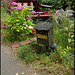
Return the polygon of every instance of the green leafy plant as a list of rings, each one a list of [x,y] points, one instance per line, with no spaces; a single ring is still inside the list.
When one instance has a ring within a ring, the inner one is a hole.
[[[60,46],[57,47],[57,52],[59,60],[60,61],[64,64],[68,66],[67,67],[75,68],[74,67],[74,56],[71,52],[71,50],[72,48],[67,46],[66,48],[63,48]]]
[[[25,60],[26,63],[30,63],[36,60],[37,58],[37,54],[32,52],[31,53],[31,48],[28,46],[23,45],[22,47],[18,48],[19,52],[18,50],[18,57],[19,55],[20,59]]]
[[[40,57],[40,63],[46,64],[52,60],[50,59],[49,58],[46,54],[45,54],[41,54]]]
[[[7,19],[5,27],[4,26],[2,27],[5,34],[6,32],[8,35],[12,34],[13,36],[13,37],[17,38],[22,34],[25,36],[30,33],[28,32],[31,32],[31,29],[30,31],[29,26],[34,25],[33,22],[34,21],[30,18],[33,16],[33,12],[30,12],[31,9],[27,8],[22,7],[24,6],[19,6],[17,7],[13,5],[12,4],[11,10],[12,8],[11,14],[7,16]]]
[[[64,14],[61,19],[60,22],[61,20],[61,26],[58,26],[58,25],[55,21],[55,14],[53,18],[54,18],[53,22],[54,24],[54,41],[57,45],[58,44],[64,48],[67,46],[69,46],[73,48],[74,46],[74,20],[70,20],[67,16],[66,18],[66,14]],[[57,37],[57,38],[56,39],[56,37]]]
[[[54,24],[54,43],[57,44],[58,44],[57,47],[57,51],[53,52],[55,53],[50,54],[51,58],[54,59],[52,58],[56,56],[56,58],[52,61],[59,61],[59,62],[64,64],[66,66],[72,68],[74,68],[74,62],[73,64],[74,60],[74,20],[71,20],[68,16],[67,18],[65,14],[64,14],[61,19],[61,26],[57,26],[59,25],[55,22],[55,15],[54,18],[53,22]]]
[[[68,73],[68,70],[65,68],[68,67],[73,68],[74,66],[73,60],[74,62],[73,57],[71,51],[71,47],[66,46],[68,47],[64,48],[63,48],[59,46],[58,46],[56,51],[50,53],[49,51],[47,56],[47,52],[42,50],[43,49],[44,49],[41,44],[40,47],[37,43],[36,45],[36,42],[34,42],[28,45],[26,45],[19,47],[17,51],[19,52],[17,53],[19,57],[23,62],[27,63],[31,63],[34,67],[35,69],[44,71],[44,70],[48,72],[46,73],[53,74],[57,74],[55,75],[60,74],[62,74],[59,72],[63,72],[63,74],[66,74],[71,73],[71,69]],[[37,51],[40,51],[38,54]],[[38,48],[39,47],[41,48]],[[68,58],[69,57],[71,58]]]
[[[7,5],[4,1],[2,4],[1,2],[1,27],[4,25],[6,25],[5,21],[7,21],[7,14],[8,16],[7,9]]]
[[[42,0],[43,5],[44,4],[51,5],[53,9],[63,8],[65,11],[66,7],[70,6],[71,8],[71,6],[74,7],[73,2],[75,1],[71,0],[49,0],[45,1],[47,0]],[[39,3],[39,0],[38,1]]]

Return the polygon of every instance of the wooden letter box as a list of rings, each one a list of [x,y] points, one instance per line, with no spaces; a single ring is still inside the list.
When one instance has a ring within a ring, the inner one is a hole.
[[[49,46],[53,44],[53,23],[51,22],[47,22],[41,23],[41,22],[37,24],[35,28],[36,30],[37,42],[37,43],[47,45],[45,46]]]

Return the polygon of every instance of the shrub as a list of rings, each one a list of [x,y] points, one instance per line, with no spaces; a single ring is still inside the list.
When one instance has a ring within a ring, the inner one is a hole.
[[[70,51],[71,51],[71,48],[67,46],[66,48],[63,48],[59,46],[57,47],[57,51],[49,53],[48,51],[49,54],[47,55],[46,51],[44,52],[43,53],[42,48],[43,50],[42,45],[39,46],[35,44],[36,45],[32,44],[29,44],[31,45],[25,45],[18,48],[18,53],[17,53],[20,59],[22,59],[22,61],[24,61],[26,63],[32,63],[33,66],[34,64],[34,68],[38,70],[42,70],[43,72],[43,70],[47,71],[48,74],[48,71],[51,75],[52,73],[57,74],[61,74],[62,71],[63,73],[64,74],[71,73],[71,70],[68,72],[67,68],[74,68],[74,62],[73,64],[74,60],[73,55]],[[41,52],[38,53],[35,51],[39,50]],[[38,50],[37,47],[40,47]],[[35,43],[34,41],[33,43]]]
[[[73,62],[74,62],[74,20],[71,20],[69,17],[66,17],[65,13],[64,15],[62,15],[62,17],[60,21],[61,21],[61,26],[58,26],[58,24],[55,22],[55,16],[54,16],[54,19],[53,22],[54,22],[54,43],[59,45],[57,46],[57,52],[56,53],[53,53],[49,55],[52,57],[54,55],[54,57],[56,56],[56,58],[54,58],[54,61],[56,61],[56,60],[66,65],[67,66],[71,68],[74,68],[74,63]],[[55,55],[54,55],[55,54]],[[52,59],[53,59],[53,58]]]
[[[43,54],[45,53],[41,54],[39,58],[40,58],[40,63],[45,64],[50,63],[51,59],[45,54]]]
[[[74,4],[74,0],[49,0],[45,1],[47,0],[42,0],[43,5],[44,4],[51,5],[53,9],[63,8],[65,10],[67,6],[73,7],[74,9],[74,5],[72,4]],[[39,0],[37,1],[40,2]]]
[[[34,25],[32,22],[34,21],[31,19],[31,18],[33,14],[34,13],[30,12],[30,9],[26,8],[22,7],[24,6],[20,6],[16,7],[15,5],[12,5],[11,10],[12,8],[11,14],[7,16],[7,18],[6,25],[7,23],[6,28],[3,28],[5,34],[6,32],[9,36],[10,34],[14,36],[13,37],[17,38],[15,37],[19,38],[17,37],[19,36],[23,33],[26,37],[27,33],[28,35],[31,30],[30,31],[29,26]],[[13,4],[13,3],[12,2],[12,4]]]
[[[57,53],[59,57],[58,56],[59,61],[60,61],[65,65],[68,67],[73,68],[74,68],[74,56],[71,52],[71,50],[72,48],[67,46],[66,48],[63,48],[59,46],[57,48]]]
[[[7,17],[8,13],[7,12],[7,5],[4,1],[2,4],[1,2],[1,26],[6,25],[5,21],[7,21]]]
[[[57,45],[58,44],[64,48],[67,46],[69,46],[73,48],[74,46],[74,20],[70,20],[67,16],[66,18],[66,15],[62,15],[62,17],[60,21],[61,21],[61,26],[58,26],[58,25],[55,20],[55,14],[54,16],[54,21],[53,19],[54,27],[54,41]],[[56,37],[57,37],[57,38],[56,39]]]

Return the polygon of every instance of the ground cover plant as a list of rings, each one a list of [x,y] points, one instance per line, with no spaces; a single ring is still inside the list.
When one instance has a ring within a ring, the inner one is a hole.
[[[63,16],[61,19],[61,26],[58,25],[55,20],[55,13],[53,18],[54,28],[54,44],[57,46],[55,50],[54,51],[50,49],[47,51],[45,47],[46,46],[40,45],[42,44],[37,44],[37,42],[33,42],[32,44],[28,45],[24,45],[24,46],[19,48],[18,51],[18,55],[21,60],[25,63],[29,63],[33,64],[34,68],[37,70],[43,71],[47,71],[47,73],[55,75],[58,75],[56,74],[61,75],[61,74],[64,75],[74,75],[74,70],[73,72],[74,68],[74,20],[72,20],[68,17],[67,16]]]
[[[50,51],[52,52],[47,51],[44,45],[39,44],[38,45],[36,41],[28,45],[24,45],[18,48],[17,53],[18,56],[21,61],[23,61],[24,64],[29,64],[30,62],[33,66],[35,70],[40,71],[47,71],[47,75],[49,72],[49,74],[58,75],[56,74],[60,75],[62,72],[62,75],[69,75],[67,74],[72,75],[70,74],[74,75],[72,70],[70,69],[73,68],[74,66],[74,64],[73,64],[74,60],[70,59],[70,63],[71,61],[72,65],[71,64],[67,64],[69,62],[65,59],[64,62],[66,60],[66,64],[64,65],[64,63],[60,61],[62,61],[62,55],[63,57],[62,53],[60,53],[64,51],[63,50],[60,52],[59,50],[55,51],[56,52]],[[69,68],[70,66],[71,68]]]
[[[62,60],[62,64],[63,63],[69,67],[74,68],[74,18],[73,20],[69,19],[71,18],[67,16],[63,16],[61,19],[61,26],[57,26],[59,25],[54,21],[53,21],[55,25],[54,28],[54,40],[57,45],[58,43],[57,50],[57,54],[59,54],[59,58],[61,62]],[[54,16],[54,18],[55,18],[55,17]],[[56,39],[56,37],[57,37],[57,38]]]
[[[52,6],[52,10],[53,9],[63,8],[65,11],[66,7],[70,7],[70,8],[74,9],[74,0],[49,0],[45,1],[47,0],[42,0],[42,3],[40,0],[36,0],[38,1],[38,4],[41,4],[39,3],[48,5]]]
[[[32,9],[27,8],[22,7],[24,6],[15,6],[18,4],[16,2],[12,2],[11,10],[12,10],[9,16],[8,14],[6,19],[7,19],[5,22],[6,24],[2,26],[2,32],[7,35],[6,36],[4,39],[4,41],[9,41],[10,42],[15,41],[19,41],[26,40],[26,36],[28,35],[29,36],[28,34],[30,34],[28,33],[32,31],[29,29],[29,26],[35,25],[33,24],[33,20],[31,19],[33,15],[34,12],[35,14],[35,11],[31,11],[33,12],[29,11]],[[4,12],[3,11],[3,13],[4,13]]]
[[[38,45],[36,41],[28,45],[24,45],[18,48],[17,53],[17,54],[21,61],[22,61],[26,64],[31,63],[37,71],[38,70],[42,71],[47,71],[46,75],[47,73],[55,75],[59,74],[57,75],[59,75],[63,74],[61,75],[75,75],[73,74],[74,66],[74,23],[73,19],[72,21],[67,17],[65,16],[61,18],[61,26],[58,25],[55,20],[55,14],[52,15],[54,15],[53,19],[54,27],[54,44],[57,46],[55,50],[50,49],[47,51],[44,45],[39,44]],[[14,41],[19,40],[17,41],[21,41],[23,40],[22,36],[23,38],[24,36],[24,40],[30,38],[31,36],[26,34],[29,34],[30,30],[29,30],[28,26],[33,25],[32,22],[33,24],[32,18],[31,20],[32,14],[33,12],[28,11],[30,10],[30,9],[22,7],[21,5],[20,7],[12,7],[12,10],[11,15],[7,15],[7,19],[5,23],[3,20],[2,26],[3,24],[2,28],[2,32],[3,30],[6,35],[5,37],[6,39],[4,40],[9,41],[7,40],[12,41]],[[12,3],[13,5],[17,3],[13,3]],[[35,22],[38,23],[38,22],[39,21]],[[6,13],[5,16],[6,18]],[[26,15],[25,17],[23,16]],[[3,14],[2,16],[4,16]],[[20,14],[22,15],[19,15]],[[4,20],[4,17],[3,18]]]
[[[7,19],[7,14],[8,16],[7,9],[7,5],[8,4],[5,3],[1,4],[1,28],[3,24],[4,26],[6,23],[5,22]]]

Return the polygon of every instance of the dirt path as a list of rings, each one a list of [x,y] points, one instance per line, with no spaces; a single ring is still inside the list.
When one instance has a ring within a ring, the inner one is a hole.
[[[23,65],[15,56],[15,50],[12,50],[9,46],[1,45],[1,75],[38,75],[36,73],[32,71],[32,69],[33,71],[32,66],[28,65]]]

